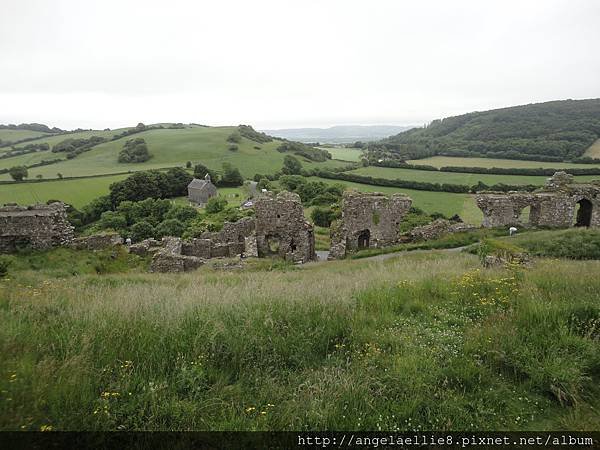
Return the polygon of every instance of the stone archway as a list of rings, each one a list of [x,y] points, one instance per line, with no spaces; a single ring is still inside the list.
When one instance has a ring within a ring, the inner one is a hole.
[[[577,209],[575,219],[575,227],[588,227],[591,225],[592,213],[593,206],[590,200],[583,198],[577,202]]]
[[[360,232],[358,236],[357,243],[359,251],[360,249],[369,248],[370,244],[370,231],[369,229],[365,229]]]

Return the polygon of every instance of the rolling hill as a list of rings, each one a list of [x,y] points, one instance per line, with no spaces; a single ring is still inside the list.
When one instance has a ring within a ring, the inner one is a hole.
[[[371,158],[419,159],[438,155],[445,156],[478,157],[546,161],[582,161],[586,151],[600,136],[600,98],[586,100],[567,100],[517,106],[481,112],[475,112],[434,121],[425,128],[414,128],[370,145]]]

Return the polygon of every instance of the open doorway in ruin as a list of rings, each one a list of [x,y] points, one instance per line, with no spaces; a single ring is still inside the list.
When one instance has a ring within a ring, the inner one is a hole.
[[[268,236],[266,237],[267,249],[268,255],[275,255],[279,254],[280,242],[280,240],[278,236]]]
[[[588,227],[591,225],[592,211],[592,204],[589,200],[584,198],[580,200],[577,204],[575,219],[575,227]]]
[[[370,230],[366,229],[360,232],[358,236],[358,240],[357,245],[358,243],[358,249],[360,249],[369,248],[370,242]]]

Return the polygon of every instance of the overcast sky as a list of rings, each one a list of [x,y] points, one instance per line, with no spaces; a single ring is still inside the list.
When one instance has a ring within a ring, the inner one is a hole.
[[[326,126],[337,124],[421,124],[432,119],[471,111],[558,99],[600,98],[600,0],[489,1],[307,0],[298,1],[272,0],[157,1],[147,0],[0,0],[0,123],[40,122],[65,128],[83,127],[104,128],[156,122],[191,122],[215,125],[247,123],[259,128]]]

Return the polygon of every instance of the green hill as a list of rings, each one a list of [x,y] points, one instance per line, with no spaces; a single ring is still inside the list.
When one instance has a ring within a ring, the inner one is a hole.
[[[586,100],[567,100],[525,105],[480,112],[475,112],[434,121],[425,128],[415,128],[383,140],[371,144],[369,148],[372,159],[390,158],[405,159],[419,159],[437,155],[450,156],[482,157],[545,161],[568,161],[581,160],[587,150],[600,136],[600,98]]]
[[[263,144],[239,135],[236,149],[232,149],[232,143],[227,140],[230,135],[237,131],[237,127],[209,127],[193,125],[180,128],[168,128],[152,129],[99,144],[72,159],[66,159],[66,154],[62,152],[56,153],[49,150],[0,159],[0,169],[4,169],[17,165],[31,165],[43,160],[62,159],[59,163],[29,168],[29,179],[35,178],[40,175],[44,178],[56,178],[59,172],[65,177],[84,176],[119,173],[130,171],[146,170],[185,165],[188,160],[194,163],[201,163],[214,170],[220,170],[224,162],[229,162],[240,169],[243,176],[250,177],[257,173],[273,173],[281,169],[285,155],[275,150],[283,143],[277,139]],[[144,139],[152,156],[150,160],[142,163],[118,163],[118,156],[126,140],[134,137]],[[65,135],[45,137],[28,143],[48,143],[51,147],[66,139],[98,136],[110,139],[123,130],[89,131]],[[318,167],[328,168],[344,165],[343,162],[330,160],[322,162],[315,162],[299,157],[305,168]],[[0,180],[9,180],[9,174],[0,175]]]

